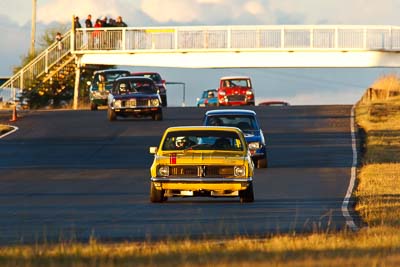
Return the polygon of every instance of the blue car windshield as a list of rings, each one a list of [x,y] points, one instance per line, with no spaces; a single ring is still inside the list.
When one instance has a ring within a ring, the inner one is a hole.
[[[208,91],[204,91],[202,97],[204,99],[209,98],[213,98],[217,96],[217,90],[206,90]]]
[[[256,121],[254,117],[255,116],[241,115],[211,115],[207,117],[205,124],[207,126],[225,126],[236,127],[242,130],[243,131],[255,131],[259,129]]]

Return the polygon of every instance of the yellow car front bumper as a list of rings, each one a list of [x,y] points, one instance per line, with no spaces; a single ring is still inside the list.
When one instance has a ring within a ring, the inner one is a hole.
[[[212,191],[238,191],[245,190],[249,185],[252,181],[252,178],[232,178],[234,179],[209,178],[205,179],[199,178],[150,178],[157,190],[176,190],[199,191],[203,190]]]

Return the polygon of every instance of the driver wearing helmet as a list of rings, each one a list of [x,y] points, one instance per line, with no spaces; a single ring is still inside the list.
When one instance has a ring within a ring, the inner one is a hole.
[[[121,83],[120,85],[119,92],[120,90],[120,94],[126,94],[127,92],[126,84],[125,83]]]
[[[177,136],[175,143],[176,149],[183,149],[188,145],[188,141],[186,137],[182,136],[178,137]]]

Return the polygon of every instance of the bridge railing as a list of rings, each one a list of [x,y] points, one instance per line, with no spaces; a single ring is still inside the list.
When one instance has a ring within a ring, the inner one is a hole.
[[[62,38],[61,42],[55,42],[42,52],[38,55],[30,62],[22,68],[0,87],[0,94],[4,94],[3,100],[6,100],[6,98],[15,98],[17,92],[23,89],[27,89],[41,76],[48,72],[50,68],[62,60],[63,57],[71,52],[71,33],[69,30]]]
[[[286,50],[308,50],[312,51],[319,50],[335,51],[368,50],[380,50],[395,51],[400,50],[400,27],[392,26],[334,26],[330,25],[320,26],[311,26],[296,25],[292,26],[207,26],[185,27],[160,27],[142,28],[138,27],[118,28],[108,28],[76,29],[76,47],[82,47],[75,52],[85,53],[91,51],[135,51],[150,50],[154,51],[207,50],[270,50],[275,51]]]

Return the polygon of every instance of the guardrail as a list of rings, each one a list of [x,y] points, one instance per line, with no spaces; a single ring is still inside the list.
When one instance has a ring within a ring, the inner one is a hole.
[[[51,67],[55,65],[62,60],[63,57],[71,52],[71,33],[70,31],[65,34],[60,42],[55,42],[42,52],[30,62],[10,78],[10,79],[0,86],[0,94],[3,90],[2,88],[12,88],[11,98],[16,98],[16,93],[23,89],[27,88],[34,83],[37,78],[43,75],[48,72]],[[3,98],[3,101],[8,100]],[[6,91],[9,92],[9,89]]]
[[[208,26],[186,27],[160,27],[142,28],[138,27],[120,28],[102,28],[76,29],[75,47],[82,47],[75,51],[79,53],[86,53],[92,51],[103,52],[130,51],[130,52],[147,50],[156,51],[174,50],[172,51],[189,50],[276,50],[292,51],[299,50],[332,50],[337,51],[368,50],[400,51],[400,27],[394,26],[334,26],[330,25],[316,26]]]

